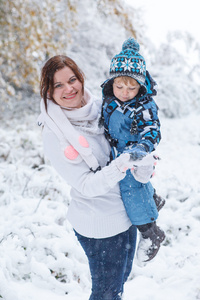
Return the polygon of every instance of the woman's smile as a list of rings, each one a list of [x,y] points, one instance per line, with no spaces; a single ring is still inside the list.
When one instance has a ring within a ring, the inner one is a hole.
[[[62,97],[65,99],[72,99],[78,94],[76,93],[73,94],[65,96]]]

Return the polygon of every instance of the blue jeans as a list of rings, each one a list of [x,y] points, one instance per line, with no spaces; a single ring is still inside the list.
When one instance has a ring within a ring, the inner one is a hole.
[[[136,243],[136,228],[133,224],[128,230],[115,236],[107,238],[100,239],[90,238],[85,237],[79,234],[75,230],[75,233],[88,258],[91,275],[92,283],[92,292],[89,300],[120,300],[123,292],[123,287],[131,271],[135,251]]]

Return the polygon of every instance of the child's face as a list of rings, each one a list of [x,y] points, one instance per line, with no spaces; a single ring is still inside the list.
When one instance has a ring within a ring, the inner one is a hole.
[[[136,80],[132,79],[131,78],[131,82],[127,80],[126,84],[120,77],[114,79],[113,88],[113,92],[116,98],[117,98],[123,102],[129,101],[130,100],[134,98],[138,93],[140,88],[140,86]]]

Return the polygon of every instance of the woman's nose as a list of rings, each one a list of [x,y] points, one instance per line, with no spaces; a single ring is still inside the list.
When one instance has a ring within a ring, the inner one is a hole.
[[[70,93],[72,92],[73,88],[71,85],[67,84],[66,83],[64,90],[65,92]]]

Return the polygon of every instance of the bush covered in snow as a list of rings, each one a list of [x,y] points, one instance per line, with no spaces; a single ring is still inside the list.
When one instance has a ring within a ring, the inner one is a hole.
[[[107,1],[101,0],[96,1],[88,0],[84,1],[72,0],[61,0],[57,1],[45,0],[40,1],[36,0],[31,1],[27,0],[22,1],[0,0],[0,25],[2,29],[0,33],[0,49],[1,53],[0,66],[0,95],[1,99],[8,102],[14,95],[20,97],[20,90],[29,90],[33,92],[38,92],[40,71],[42,65],[46,59],[57,54],[68,54],[74,53],[77,60],[85,66],[85,60],[87,60],[87,65],[92,66],[95,62],[99,62],[99,69],[94,72],[96,78],[102,72],[101,61],[108,59],[107,56],[107,50],[114,47],[116,39],[126,32],[130,35],[135,35],[135,32],[132,19],[133,15],[133,9],[128,9],[126,5],[119,0],[111,0]],[[113,30],[115,37],[112,39]]]
[[[196,40],[188,33],[177,32],[173,32],[168,35],[167,44],[163,44],[156,50],[155,48],[151,55],[151,72],[158,84],[158,96],[156,99],[161,111],[163,112],[165,116],[172,118],[184,116],[189,114],[194,111],[200,111],[200,92],[199,94],[200,86],[200,46]]]

